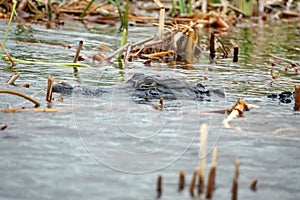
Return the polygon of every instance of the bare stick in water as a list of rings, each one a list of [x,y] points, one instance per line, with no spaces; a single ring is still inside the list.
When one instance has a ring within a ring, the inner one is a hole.
[[[179,179],[178,190],[179,192],[183,190],[185,186],[185,175],[184,170],[180,170],[179,175]]]
[[[52,93],[53,81],[53,77],[52,79],[49,75],[48,79],[48,83],[46,97],[46,101],[50,103],[52,99]]]
[[[300,85],[296,86],[295,87],[295,100],[294,111],[299,111],[300,109]]]
[[[14,81],[21,75],[17,72],[15,72],[9,79],[7,82],[7,84],[12,85],[14,85]]]
[[[215,34],[213,33],[211,33],[210,42],[210,56],[212,60],[215,58]]]
[[[238,181],[239,169],[239,165],[240,165],[239,161],[235,161],[234,177],[233,182],[232,189],[231,193],[232,191],[232,200],[237,200],[238,198]]]
[[[233,58],[233,62],[238,62],[238,58],[239,50],[238,46],[236,46],[234,47]]]
[[[81,42],[80,40],[77,48],[76,53],[73,60],[73,63],[76,63],[78,59],[81,49],[83,45],[83,41],[81,39]],[[77,75],[78,74],[78,70],[75,66],[73,69],[74,69],[74,74]]]
[[[157,198],[160,198],[162,194],[162,175],[159,175],[157,179]]]
[[[24,98],[34,103],[35,105],[35,107],[39,107],[40,106],[40,102],[32,98],[21,93],[9,90],[0,90],[0,93],[5,93],[19,96]]]
[[[189,192],[190,190],[190,194],[193,198],[194,196],[194,187],[195,189],[197,175],[199,170],[196,168],[193,173],[193,174],[190,185]]]
[[[252,191],[256,191],[257,188],[256,188],[258,180],[257,178],[254,178],[250,186],[250,188]]]
[[[217,164],[217,160],[218,148],[215,146],[213,150],[212,166],[211,167],[209,175],[208,184],[207,183],[206,197],[207,199],[211,199],[212,197],[212,193],[214,188],[215,182],[216,170]]]
[[[199,179],[198,190],[198,194],[202,194],[204,191],[205,170],[206,160],[206,152],[207,138],[208,128],[207,124],[202,124],[201,129],[200,141],[199,154]]]

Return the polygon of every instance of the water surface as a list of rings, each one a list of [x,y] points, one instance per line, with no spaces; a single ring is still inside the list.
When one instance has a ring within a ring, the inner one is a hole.
[[[50,62],[71,62],[79,40],[84,40],[84,47],[81,53],[91,68],[79,68],[79,77],[74,77],[73,69],[49,65],[18,63],[13,70],[21,73],[20,78],[16,82],[17,86],[4,85],[13,72],[7,70],[9,63],[2,61],[0,65],[0,88],[18,91],[34,97],[42,103],[42,107],[47,107],[45,100],[45,90],[48,76],[68,82],[72,85],[84,85],[90,87],[119,87],[135,73],[158,74],[174,77],[194,83],[200,82],[208,88],[217,88],[225,92],[227,98],[212,97],[210,101],[199,102],[191,101],[164,101],[168,109],[162,112],[153,109],[151,105],[137,104],[128,95],[120,94],[116,90],[99,98],[76,95],[64,96],[64,102],[55,101],[60,95],[55,93],[52,108],[62,108],[61,112],[47,113],[27,111],[16,113],[0,113],[0,125],[7,124],[8,128],[0,133],[0,195],[1,199],[156,199],[156,179],[159,174],[163,174],[163,192],[162,199],[191,199],[187,188],[181,193],[177,192],[178,173],[181,168],[186,171],[186,182],[188,186],[193,172],[198,162],[200,124],[207,123],[209,127],[208,139],[207,174],[211,161],[211,149],[217,145],[219,149],[216,185],[213,199],[230,199],[235,159],[240,161],[239,199],[299,199],[300,195],[299,115],[294,114],[292,104],[285,105],[267,98],[267,94],[293,91],[294,84],[299,84],[300,75],[292,71],[285,73],[286,62],[273,67],[266,59],[272,54],[281,57],[300,61],[300,22],[287,22],[247,26],[230,30],[220,38],[229,48],[230,41],[234,41],[240,48],[239,63],[233,63],[229,60],[219,60],[214,64],[210,64],[207,51],[193,66],[194,70],[187,70],[181,65],[169,65],[161,63],[152,63],[151,67],[145,66],[139,61],[131,62],[126,69],[119,69],[117,62],[101,64],[92,61],[92,56],[97,53],[97,46],[104,45],[116,50],[120,42],[121,34],[117,32],[117,27],[97,26],[88,29],[80,23],[67,21],[65,26],[57,30],[46,29],[39,25],[29,25],[24,32],[16,23],[12,26],[5,46],[12,56],[20,59]],[[223,128],[222,121],[227,116],[220,114],[204,114],[203,111],[229,108],[234,105],[238,97],[243,97],[245,101],[260,107],[245,113],[244,117],[232,121],[230,129]],[[8,108],[32,107],[32,104],[18,97],[0,94],[0,109]],[[155,34],[156,28],[133,27],[128,36],[134,42]],[[272,80],[268,69],[277,70],[281,76],[279,80]],[[250,191],[249,186],[253,178],[258,178],[257,192]],[[7,21],[1,21],[0,35],[4,35]],[[204,42],[208,37],[206,29],[201,34]],[[23,83],[30,83],[30,88],[19,87]]]

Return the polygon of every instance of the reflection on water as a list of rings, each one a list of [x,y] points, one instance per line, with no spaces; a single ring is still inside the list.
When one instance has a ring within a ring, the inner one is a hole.
[[[115,28],[94,28],[88,32],[79,22],[74,30],[72,21],[60,30],[49,30],[32,24],[29,32],[15,32],[18,27],[12,27],[6,46],[13,57],[22,59],[55,62],[72,61],[78,41],[84,40],[83,56],[92,68],[79,68],[80,78],[74,77],[72,69],[53,66],[18,63],[14,70],[20,72],[22,76],[15,82],[18,86],[23,83],[30,83],[29,89],[4,85],[11,74],[7,69],[8,64],[2,61],[0,65],[0,87],[19,91],[35,97],[46,107],[45,98],[46,79],[49,75],[59,80],[65,80],[74,85],[80,84],[91,87],[110,87],[120,85],[135,73],[162,74],[195,83],[201,83],[209,88],[217,88],[226,92],[226,99],[212,97],[211,101],[200,102],[188,101],[165,101],[167,109],[162,112],[153,109],[151,105],[157,103],[154,99],[150,104],[136,104],[130,96],[114,91],[99,98],[76,96],[64,96],[64,102],[55,101],[53,107],[62,108],[62,112],[52,113],[23,112],[19,113],[0,113],[0,125],[8,124],[8,128],[0,133],[0,195],[2,199],[155,199],[155,185],[158,174],[163,174],[163,199],[191,199],[187,189],[181,193],[176,192],[179,169],[184,169],[186,173],[186,184],[190,182],[193,170],[198,165],[199,130],[202,123],[209,124],[207,167],[211,162],[210,151],[216,144],[219,148],[216,187],[213,199],[231,199],[230,191],[233,174],[233,164],[236,159],[240,160],[239,199],[298,199],[300,195],[299,128],[299,115],[293,115],[293,105],[280,105],[275,101],[266,98],[267,94],[293,90],[293,84],[299,84],[299,75],[292,72],[284,73],[285,63],[273,67],[266,59],[271,54],[299,61],[300,41],[300,22],[286,22],[282,24],[268,24],[231,30],[221,38],[225,44],[235,41],[240,47],[240,60],[238,64],[220,60],[215,64],[210,64],[205,52],[201,60],[192,66],[195,70],[187,70],[181,66],[169,66],[157,63],[148,68],[139,62],[130,63],[127,70],[118,69],[116,64],[100,64],[92,62],[92,55],[97,53],[97,45],[104,44],[116,50],[122,34],[117,33]],[[222,122],[225,116],[218,114],[205,114],[204,111],[232,107],[238,96],[242,96],[246,102],[260,106],[232,122],[232,129],[223,129]],[[31,107],[31,104],[18,97],[0,94],[1,109],[8,107]],[[155,29],[135,28],[129,34],[134,42],[154,34]],[[282,77],[277,81],[272,80],[269,72],[271,68],[278,71]],[[258,189],[255,193],[249,190],[249,185],[254,178],[258,178]],[[4,35],[6,25],[1,23],[0,34]],[[272,88],[268,83],[273,81]]]

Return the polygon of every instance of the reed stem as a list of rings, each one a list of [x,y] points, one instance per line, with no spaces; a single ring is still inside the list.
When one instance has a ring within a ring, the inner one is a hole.
[[[0,93],[5,93],[19,96],[25,98],[25,99],[30,101],[35,104],[35,107],[39,107],[40,106],[40,102],[36,100],[35,99],[25,95],[25,94],[20,93],[15,91],[7,90],[0,90]]]

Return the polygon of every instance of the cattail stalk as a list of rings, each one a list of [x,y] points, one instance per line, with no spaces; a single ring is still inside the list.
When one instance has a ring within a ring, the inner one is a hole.
[[[194,187],[195,189],[197,175],[199,170],[196,168],[193,173],[193,174],[190,185],[189,192],[190,190],[190,194],[193,198],[194,196]]]
[[[295,87],[295,100],[294,111],[299,111],[300,109],[300,85],[296,86]]]
[[[256,188],[258,180],[257,178],[254,178],[251,184],[250,183],[250,188],[252,191],[256,191]]]
[[[157,179],[157,186],[156,191],[157,189],[157,198],[160,198],[162,194],[162,175],[159,175]]]
[[[206,154],[207,138],[208,128],[207,124],[202,124],[201,129],[200,141],[199,154],[199,177],[198,194],[199,194],[203,193],[204,189],[205,172],[206,158]]]
[[[54,79],[49,76],[48,77],[48,81],[47,90],[46,97],[46,101],[50,103],[52,99],[52,94],[53,80]]]
[[[83,45],[83,41],[81,39],[81,42],[80,40],[77,48],[76,53],[73,60],[73,63],[76,63],[78,59],[81,49]],[[77,75],[78,74],[78,70],[75,66],[73,69],[74,69],[74,74]]]
[[[208,184],[207,182],[206,197],[207,199],[211,199],[212,197],[212,193],[214,188],[215,182],[216,170],[217,164],[217,160],[218,148],[216,147],[214,147],[213,152],[212,164],[209,175]]]
[[[184,170],[180,170],[179,175],[179,179],[178,190],[179,192],[183,190],[185,186],[185,175]]]
[[[239,50],[238,46],[236,46],[234,47],[233,58],[233,62],[238,62],[238,58]]]
[[[213,33],[211,33],[210,42],[210,56],[212,60],[215,58],[215,51],[216,53],[215,48],[215,34]]]
[[[231,193],[232,191],[232,200],[237,200],[238,198],[238,183],[239,169],[239,165],[240,165],[239,161],[235,161],[234,177],[233,182],[232,189]]]

